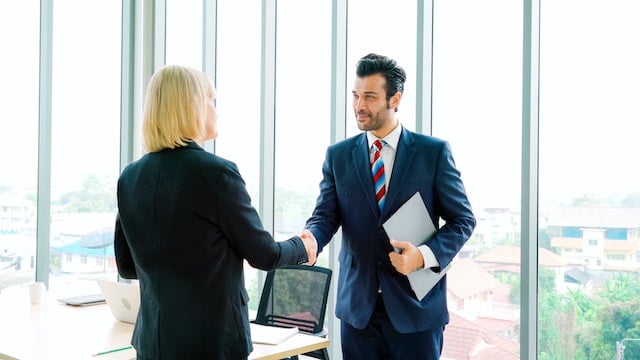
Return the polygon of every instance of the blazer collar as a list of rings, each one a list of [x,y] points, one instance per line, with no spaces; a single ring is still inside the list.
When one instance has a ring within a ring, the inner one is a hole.
[[[382,220],[385,219],[396,210],[395,201],[407,175],[416,152],[413,137],[410,131],[402,128],[394,162],[393,172],[386,197],[385,206],[381,213],[376,202],[374,189],[370,171],[368,143],[366,133],[363,133],[357,137],[352,150],[352,159],[356,174],[365,193],[367,201],[373,213]]]
[[[393,171],[386,197],[385,206],[382,213],[382,217],[385,218],[394,213],[399,205],[396,205],[396,200],[405,180],[409,174],[410,169],[416,152],[415,144],[413,136],[411,132],[404,128],[403,128],[399,140],[393,167]]]
[[[357,177],[366,195],[366,199],[370,208],[376,217],[379,217],[380,213],[375,197],[373,184],[369,161],[369,151],[366,133],[364,132],[356,137],[352,151],[352,159]]]

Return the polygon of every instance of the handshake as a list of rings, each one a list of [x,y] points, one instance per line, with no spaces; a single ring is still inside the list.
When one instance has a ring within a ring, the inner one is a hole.
[[[302,240],[307,253],[307,257],[308,261],[305,265],[312,266],[316,263],[317,259],[317,252],[318,248],[317,241],[314,236],[310,231],[305,229],[301,234],[300,237]]]

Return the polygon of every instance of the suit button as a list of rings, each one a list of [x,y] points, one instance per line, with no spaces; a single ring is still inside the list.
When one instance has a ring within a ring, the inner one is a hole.
[[[376,264],[378,267],[382,266],[382,261],[381,260],[377,260],[376,263]]]

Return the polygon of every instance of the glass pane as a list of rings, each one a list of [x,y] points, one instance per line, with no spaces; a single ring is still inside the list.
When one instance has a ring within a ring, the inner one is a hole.
[[[202,34],[203,0],[167,0],[166,17],[166,64],[174,64],[191,67],[197,69],[202,69]]]
[[[218,50],[216,83],[217,95],[216,106],[220,117],[218,125],[220,135],[215,142],[216,154],[236,163],[245,182],[254,207],[259,207],[260,134],[260,100],[261,38],[261,0],[255,0],[239,2],[235,0],[220,0],[218,4]],[[245,282],[250,298],[250,309],[256,310],[260,294],[258,271],[245,264]]]
[[[640,168],[638,164],[638,152],[640,81],[640,30],[637,19],[640,3],[632,1],[546,1],[541,8],[540,99],[540,246],[549,252],[553,263],[541,264],[539,282],[539,359],[640,359],[640,284],[637,276],[640,265]]]
[[[121,4],[117,2],[74,0],[60,0],[55,3],[53,24],[52,123],[52,164],[50,266],[50,289],[62,285],[73,284],[77,291],[100,291],[94,281],[79,281],[101,277],[116,278],[116,267],[113,252],[113,230],[116,208],[116,182],[119,171],[121,30]]]
[[[362,133],[357,127],[351,106],[351,93],[355,79],[356,62],[362,57],[370,53],[378,53],[395,59],[404,69],[407,73],[407,78],[401,103],[398,109],[397,115],[403,126],[411,130],[415,130],[415,105],[416,91],[415,87],[416,65],[416,15],[417,5],[416,1],[372,0],[350,0],[348,4],[347,43],[347,79],[346,83],[347,111],[346,125],[347,131],[347,137]]]
[[[0,289],[33,281],[35,274],[37,169],[38,136],[39,12],[39,2],[35,0],[14,2],[0,2],[0,35],[0,45],[4,55],[0,57],[0,106],[3,114],[0,124],[0,162],[2,166],[0,181]],[[9,34],[20,34],[15,37]]]
[[[433,135],[449,142],[477,220],[477,226],[471,238],[459,254],[447,276],[448,302],[451,320],[445,331],[443,357],[458,358],[453,355],[463,349],[465,358],[511,359],[518,358],[520,327],[520,228],[522,53],[522,2],[499,0],[479,1],[469,0],[440,0],[435,2],[433,77]],[[471,330],[487,343],[471,347],[467,346]]]
[[[275,230],[277,238],[282,239],[298,234],[304,229],[305,222],[312,213],[319,190],[318,185],[321,179],[321,170],[326,149],[330,142],[331,46],[331,1],[304,2],[293,0],[282,0],[278,2],[276,85],[276,119]],[[328,247],[320,255],[318,265],[328,266]],[[299,54],[316,54],[312,56],[304,56],[302,62]],[[305,33],[304,41],[300,41],[300,33]]]

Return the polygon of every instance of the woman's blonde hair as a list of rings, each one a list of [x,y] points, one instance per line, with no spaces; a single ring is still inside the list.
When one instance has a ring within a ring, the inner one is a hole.
[[[201,71],[183,66],[172,65],[161,68],[154,73],[148,84],[142,122],[143,147],[148,152],[155,152],[165,149],[172,149],[176,147],[185,146],[187,142],[199,142],[204,136],[206,132],[205,128],[207,113],[207,101],[213,101],[215,93],[212,81],[207,74]]]

